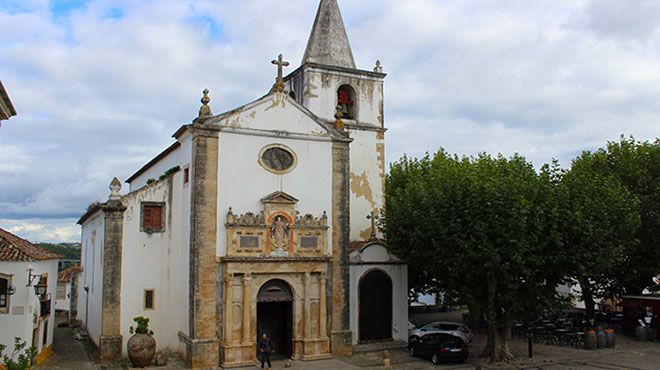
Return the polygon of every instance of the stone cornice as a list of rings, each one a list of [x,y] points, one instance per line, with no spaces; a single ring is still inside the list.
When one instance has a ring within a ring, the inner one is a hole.
[[[298,262],[327,262],[331,261],[331,257],[217,257],[217,262],[238,263],[266,263],[279,262],[283,263]]]

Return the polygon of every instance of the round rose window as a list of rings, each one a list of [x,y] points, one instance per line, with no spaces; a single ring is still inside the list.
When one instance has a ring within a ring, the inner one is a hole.
[[[260,161],[261,165],[271,172],[280,173],[284,173],[290,171],[296,163],[295,155],[289,149],[281,146],[270,146],[262,150],[260,157]]]

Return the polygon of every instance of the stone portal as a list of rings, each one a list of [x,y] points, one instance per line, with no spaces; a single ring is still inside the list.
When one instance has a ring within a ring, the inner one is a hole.
[[[266,333],[271,340],[273,358],[290,358],[293,354],[293,294],[288,284],[281,280],[271,280],[261,288],[257,297],[257,341]]]

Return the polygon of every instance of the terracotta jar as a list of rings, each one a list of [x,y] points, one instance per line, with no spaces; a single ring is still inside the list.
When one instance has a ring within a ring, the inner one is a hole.
[[[156,341],[150,336],[146,334],[135,334],[127,341],[127,351],[129,358],[134,366],[142,368],[150,365],[156,353]]]

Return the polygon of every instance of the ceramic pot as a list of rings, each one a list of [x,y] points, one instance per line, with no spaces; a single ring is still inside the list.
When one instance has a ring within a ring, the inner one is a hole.
[[[611,349],[611,348],[615,348],[616,342],[615,332],[606,332],[606,348]]]
[[[150,336],[146,334],[135,334],[127,341],[127,351],[129,358],[134,366],[141,368],[146,367],[150,365],[156,353],[156,341]]]
[[[584,339],[584,346],[586,350],[595,350],[597,347],[597,337],[595,333],[590,334],[586,333]]]

